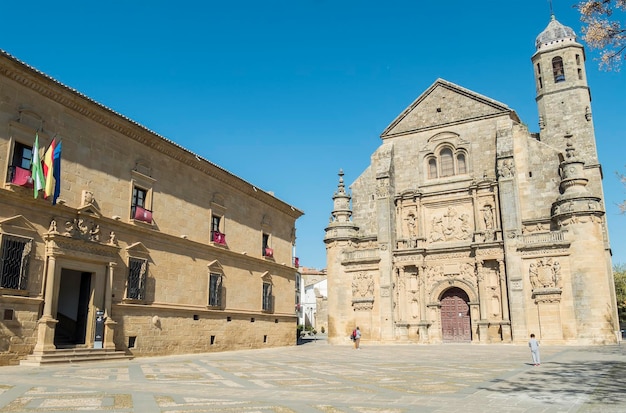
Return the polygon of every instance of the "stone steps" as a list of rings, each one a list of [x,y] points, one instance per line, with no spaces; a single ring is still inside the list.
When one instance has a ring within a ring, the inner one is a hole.
[[[80,363],[94,361],[110,361],[129,360],[134,358],[123,351],[118,351],[111,349],[75,348],[64,348],[34,353],[28,356],[24,359],[20,361],[20,365],[29,366],[36,366],[68,363]]]

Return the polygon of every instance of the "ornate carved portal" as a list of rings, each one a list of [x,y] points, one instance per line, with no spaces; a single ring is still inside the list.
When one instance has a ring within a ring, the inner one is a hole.
[[[441,319],[443,338],[443,342],[471,342],[471,325],[470,316],[469,297],[462,289],[454,287],[446,291],[441,298]]]

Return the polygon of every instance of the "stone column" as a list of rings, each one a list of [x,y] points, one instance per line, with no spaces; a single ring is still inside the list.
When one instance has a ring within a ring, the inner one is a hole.
[[[417,265],[418,276],[417,274],[419,286],[420,308],[420,317],[421,323],[427,323],[426,304],[426,283],[424,271],[425,267],[422,265]]]
[[[107,267],[107,271],[105,287],[105,309],[104,338],[103,347],[106,349],[115,349],[114,338],[114,334],[117,323],[111,318],[112,296],[112,286],[115,266],[118,265],[114,262],[110,262]]]
[[[477,265],[477,275],[479,311],[480,315],[480,319],[477,324],[479,329],[479,339],[481,343],[488,343],[488,332],[489,322],[486,315],[487,309],[487,299],[486,295],[484,291],[484,277],[483,262],[478,260]]]
[[[499,268],[499,275],[501,298],[501,312],[503,320],[501,325],[502,333],[502,340],[508,342],[512,341],[511,327],[510,322],[508,300],[506,277],[505,267],[504,260],[498,260]]]
[[[57,281],[55,273],[56,271],[56,261],[54,256],[47,257],[48,261],[46,279],[46,285],[44,299],[43,315],[38,322],[37,342],[34,348],[34,353],[42,353],[45,351],[55,350],[54,340],[56,325],[59,321],[54,318],[52,313],[53,309],[53,302],[55,299],[55,294]]]
[[[398,290],[397,299],[397,322],[407,322],[406,299],[406,285],[405,272],[404,267],[397,267],[397,292]]]

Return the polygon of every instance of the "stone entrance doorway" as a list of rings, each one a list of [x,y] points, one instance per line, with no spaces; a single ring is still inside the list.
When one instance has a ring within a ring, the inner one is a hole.
[[[62,348],[85,344],[89,321],[88,316],[90,312],[89,308],[92,295],[92,287],[91,283],[92,273],[66,269],[62,269],[61,276],[56,317],[58,323],[55,329],[54,343],[57,348]]]
[[[467,294],[460,288],[454,287],[444,292],[441,299],[441,310],[442,338],[444,342],[471,342],[470,308],[468,304],[469,298]]]

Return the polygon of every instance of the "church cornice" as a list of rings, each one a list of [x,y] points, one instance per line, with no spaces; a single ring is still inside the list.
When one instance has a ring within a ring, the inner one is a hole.
[[[197,155],[168,139],[123,115],[99,103],[76,90],[65,85],[51,77],[19,60],[6,52],[0,49],[0,74],[5,77],[79,114],[84,117],[136,141],[148,147],[202,172],[211,177],[237,189],[249,196],[269,205],[294,218],[301,217],[304,213],[211,162]]]

